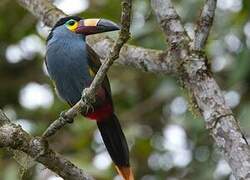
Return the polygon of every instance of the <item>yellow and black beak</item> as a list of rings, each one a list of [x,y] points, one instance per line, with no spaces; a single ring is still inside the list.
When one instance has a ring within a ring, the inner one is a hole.
[[[75,32],[81,34],[88,35],[105,32],[112,31],[120,30],[120,27],[116,24],[113,22],[109,20],[103,19],[83,19],[78,22],[78,26],[75,30]]]

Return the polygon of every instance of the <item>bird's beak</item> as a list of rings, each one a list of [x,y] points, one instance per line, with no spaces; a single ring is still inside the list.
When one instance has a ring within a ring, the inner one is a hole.
[[[103,19],[83,19],[78,22],[78,26],[75,31],[77,33],[87,35],[99,33],[111,31],[120,30],[120,27],[118,25],[113,22],[109,20]]]

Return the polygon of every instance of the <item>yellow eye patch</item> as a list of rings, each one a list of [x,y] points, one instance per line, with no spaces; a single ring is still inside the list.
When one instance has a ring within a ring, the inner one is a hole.
[[[68,29],[74,32],[78,26],[78,22],[72,19],[68,21],[67,20],[66,24],[65,24]]]

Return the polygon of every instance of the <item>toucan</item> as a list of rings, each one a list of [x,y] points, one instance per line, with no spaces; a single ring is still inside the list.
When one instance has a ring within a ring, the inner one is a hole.
[[[89,87],[101,65],[100,59],[96,52],[86,43],[86,36],[98,33],[120,30],[119,26],[110,20],[102,19],[86,19],[75,16],[70,16],[59,19],[49,34],[47,40],[45,61],[48,73],[55,86],[56,91],[59,97],[69,104],[71,106],[75,105],[81,98],[81,94],[84,88]],[[92,120],[95,120],[107,150],[119,174],[126,180],[133,180],[134,178],[130,165],[129,158],[129,150],[126,139],[118,119],[114,112],[114,108],[109,80],[106,75],[100,88],[96,90],[95,101],[90,109],[87,113],[82,113],[82,115]]]

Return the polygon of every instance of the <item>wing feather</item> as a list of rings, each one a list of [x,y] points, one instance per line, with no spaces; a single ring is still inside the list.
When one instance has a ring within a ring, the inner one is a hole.
[[[88,45],[86,45],[88,55],[89,59],[88,57],[88,62],[89,66],[94,73],[96,74],[101,65],[101,62],[99,57],[93,49]],[[102,84],[102,88],[104,88],[111,98],[111,90],[109,81],[107,77],[106,75]]]

